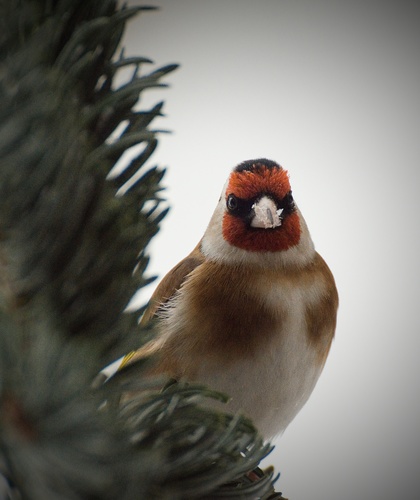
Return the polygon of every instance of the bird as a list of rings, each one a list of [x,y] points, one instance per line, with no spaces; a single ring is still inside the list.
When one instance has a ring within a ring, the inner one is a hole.
[[[156,337],[138,351],[125,356],[122,366],[142,357],[152,355],[150,374],[165,375],[173,379],[199,383],[227,394],[230,398],[223,410],[232,413],[240,412],[250,418],[262,436],[268,440],[282,434],[309,398],[323,369],[335,334],[338,304],[338,294],[333,274],[324,260],[316,251],[306,223],[292,195],[288,171],[272,160],[261,158],[242,162],[233,168],[224,186],[219,201],[202,238],[194,249],[165,276],[157,287],[141,320],[143,325],[155,320]]]

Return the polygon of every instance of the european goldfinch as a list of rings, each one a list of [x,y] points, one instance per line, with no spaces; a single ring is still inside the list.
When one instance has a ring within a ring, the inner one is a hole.
[[[158,331],[156,339],[135,354],[131,359],[153,353],[155,357],[151,370],[155,374],[165,374],[176,379],[199,382],[229,395],[231,399],[224,411],[244,413],[251,418],[262,435],[268,439],[283,432],[309,398],[324,366],[335,333],[338,296],[333,276],[323,258],[316,252],[305,221],[293,199],[287,171],[271,160],[257,159],[244,162],[235,167],[228,178],[214,213],[203,237],[193,251],[166,275],[157,288],[142,319],[143,324],[155,317]]]

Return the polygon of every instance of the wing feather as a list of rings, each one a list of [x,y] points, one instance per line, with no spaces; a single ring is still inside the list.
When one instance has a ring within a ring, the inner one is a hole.
[[[182,285],[188,275],[204,262],[205,258],[200,249],[201,245],[201,240],[191,253],[181,261],[170,271],[166,275],[155,290],[143,315],[140,322],[140,326],[146,326],[149,322],[156,314],[160,308],[171,298]],[[129,363],[141,358],[149,356],[159,347],[159,339],[154,339],[136,351],[130,353],[125,356],[122,361],[119,368],[120,369]]]

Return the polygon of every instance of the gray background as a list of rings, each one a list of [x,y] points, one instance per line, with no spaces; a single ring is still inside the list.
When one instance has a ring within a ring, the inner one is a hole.
[[[195,246],[206,227],[230,169],[242,160],[264,156],[276,160],[289,170],[295,198],[308,223],[317,248],[335,273],[341,301],[337,334],[325,370],[309,402],[279,440],[268,460],[282,473],[277,487],[293,500],[419,499],[420,478],[419,327],[419,253],[420,46],[418,2],[399,1],[235,0],[150,0],[148,4],[162,6],[159,13],[145,13],[131,23],[125,37],[126,53],[148,56],[159,65],[178,61],[183,67],[167,78],[170,88],[151,91],[142,104],[143,108],[164,98],[167,117],[156,122],[154,126],[173,130],[173,135],[163,135],[152,161],[168,167],[166,195],[172,209],[150,249],[152,257],[149,273],[163,275]],[[142,302],[153,292],[153,285],[139,297]]]

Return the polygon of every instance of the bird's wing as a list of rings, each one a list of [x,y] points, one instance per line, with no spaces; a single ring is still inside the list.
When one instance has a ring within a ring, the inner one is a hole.
[[[151,318],[155,315],[159,308],[167,302],[176,292],[181,286],[185,280],[185,279],[193,270],[204,262],[205,258],[200,249],[200,245],[199,243],[192,252],[175,266],[172,270],[167,273],[158,286],[152,296],[141,320],[140,325],[144,325],[149,322]]]
[[[193,270],[204,262],[205,258],[200,249],[201,245],[201,240],[191,253],[181,261],[170,271],[166,275],[155,290],[143,315],[140,322],[140,326],[145,326],[155,315],[160,308],[173,297],[176,292],[181,286],[187,277]],[[151,355],[159,345],[159,338],[148,343],[136,351],[128,354],[123,359],[120,368],[135,360]]]

